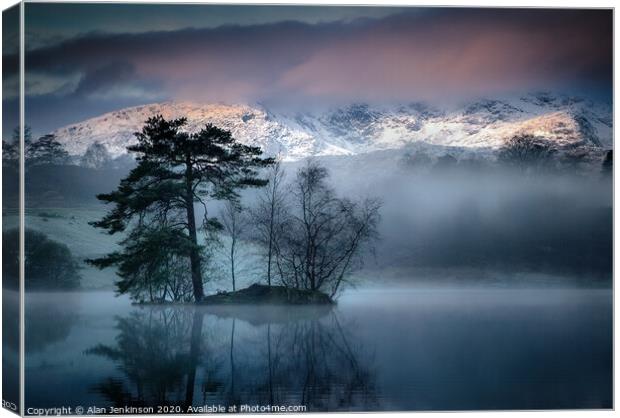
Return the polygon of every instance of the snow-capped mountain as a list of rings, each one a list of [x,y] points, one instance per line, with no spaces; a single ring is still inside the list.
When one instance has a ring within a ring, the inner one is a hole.
[[[134,133],[139,130],[148,117],[160,114],[167,118],[187,116],[190,131],[197,130],[208,123],[230,130],[237,139],[244,143],[260,146],[269,155],[280,153],[286,160],[296,160],[307,156],[350,155],[382,150],[397,149],[417,143],[424,143],[439,146],[486,150],[498,149],[515,134],[528,133],[543,137],[560,147],[579,146],[601,149],[612,149],[612,113],[610,105],[577,98],[547,93],[536,93],[508,99],[483,99],[450,109],[442,109],[422,103],[378,106],[359,103],[318,112],[276,112],[259,105],[202,104],[187,102],[165,102],[122,109],[59,129],[53,133],[72,156],[83,156],[93,144],[102,144],[113,159],[126,154],[126,147],[135,142]]]

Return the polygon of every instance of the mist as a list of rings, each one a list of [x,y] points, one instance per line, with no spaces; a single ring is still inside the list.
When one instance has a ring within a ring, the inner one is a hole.
[[[490,162],[475,165],[453,160],[444,167],[440,161],[412,165],[403,157],[390,151],[371,156],[322,158],[321,162],[330,170],[332,184],[341,195],[356,199],[375,197],[382,201],[379,239],[372,248],[368,248],[360,274],[366,283],[398,282],[402,284],[456,284],[491,283],[507,285],[575,285],[598,286],[610,284],[612,275],[612,183],[595,168],[588,172],[560,170],[543,170],[527,173],[507,169]],[[288,179],[292,178],[302,162],[286,165]]]

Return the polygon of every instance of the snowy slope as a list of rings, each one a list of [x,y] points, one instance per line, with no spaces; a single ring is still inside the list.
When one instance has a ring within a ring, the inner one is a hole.
[[[270,119],[269,115],[263,110],[243,105],[203,105],[192,103],[165,102],[117,110],[89,120],[62,128],[54,132],[58,139],[71,155],[82,155],[91,144],[98,142],[104,145],[113,158],[126,153],[126,146],[135,143],[134,135],[149,117],[160,114],[167,118],[187,117],[190,131],[198,130],[207,123],[212,123],[222,128],[231,130],[234,136],[244,142],[260,146],[268,153],[278,153],[282,147],[291,158],[300,158],[306,155],[318,153],[313,140],[307,133],[292,130],[284,125]]]
[[[352,155],[380,150],[399,149],[415,143],[486,150],[499,148],[512,136],[519,133],[529,133],[546,138],[560,146],[578,145],[601,149],[612,149],[612,114],[611,105],[546,93],[538,93],[500,100],[482,99],[449,109],[441,109],[421,103],[384,106],[373,106],[361,103],[315,112],[274,112],[261,106],[210,104],[202,104],[187,102],[165,102],[117,110],[58,130],[54,133],[72,156],[83,155],[92,143],[102,143],[113,158],[125,154],[127,146],[135,142],[134,135],[148,117],[158,114],[168,118],[185,116],[189,119],[189,131],[197,130],[208,122],[231,131],[236,138],[245,143],[261,146],[267,154],[281,153],[286,160],[296,160],[307,156]]]

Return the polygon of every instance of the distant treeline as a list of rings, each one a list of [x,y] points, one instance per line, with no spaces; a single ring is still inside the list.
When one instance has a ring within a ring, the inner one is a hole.
[[[452,216],[444,218],[442,222],[432,222],[432,226],[418,229],[416,237],[404,233],[402,237],[391,237],[383,241],[380,254],[386,256],[378,262],[387,267],[415,268],[424,267],[457,271],[461,269],[476,269],[483,271],[509,274],[520,273],[537,273],[568,276],[580,282],[611,282],[613,262],[613,210],[611,206],[606,208],[577,207],[570,202],[553,202],[549,199],[540,199],[539,201],[525,202],[513,206],[505,205],[503,209],[504,220],[500,223],[496,219],[485,217],[476,205],[462,206]],[[390,255],[404,252],[400,245],[409,249],[408,256],[398,259]]]
[[[26,207],[49,206],[62,207],[95,203],[94,195],[113,189],[118,182],[135,164],[131,157],[112,159],[104,146],[99,143],[92,144],[80,158],[71,156],[52,134],[44,135],[35,140],[31,138],[30,127],[25,128],[25,169]],[[3,195],[5,208],[13,208],[18,206],[19,188],[19,162],[20,152],[18,144],[19,136],[17,130],[11,141],[3,141],[2,157],[3,175]]]
[[[72,290],[78,288],[80,284],[79,264],[65,244],[52,240],[43,233],[29,229],[25,229],[25,284],[26,290],[47,290]],[[19,230],[15,228],[3,232],[3,263],[2,267],[3,279],[3,288],[19,289]]]
[[[304,224],[304,212],[313,213],[319,209],[330,209],[328,220],[337,219],[333,213],[357,213],[360,208],[348,200],[336,196],[377,197],[383,202],[381,221],[376,220],[379,239],[367,258],[367,265],[377,271],[412,271],[418,268],[473,269],[511,273],[529,272],[569,276],[587,282],[610,282],[612,273],[613,222],[612,187],[613,151],[593,153],[579,146],[559,151],[542,138],[524,135],[511,138],[495,159],[446,155],[433,156],[423,150],[394,150],[354,156],[316,158],[313,165],[303,167],[306,162],[284,163],[274,172],[260,172],[256,181],[269,180],[255,195],[240,192],[239,196],[227,189],[213,191],[212,198],[235,197],[219,214],[217,221],[205,218],[205,227],[217,227],[231,240],[227,241],[233,290],[238,272],[239,246],[246,242],[258,243],[266,256],[265,282],[277,276],[280,284],[313,287],[314,275],[304,271],[308,240],[297,240],[304,234],[311,237],[312,224]],[[95,195],[115,190],[136,164],[130,157],[122,167],[111,164],[98,165],[92,161],[103,161],[101,147],[90,149],[91,167],[73,165],[53,138],[43,137],[31,150],[31,163],[27,165],[26,186],[26,205],[63,207],[97,203]],[[3,194],[6,207],[17,206],[18,188],[16,168],[5,151]],[[318,193],[330,203],[315,208],[305,203],[308,192]],[[174,267],[186,272],[185,255],[179,259],[169,260],[166,269]],[[216,131],[225,140],[224,149],[237,146],[225,131]],[[167,211],[178,210],[178,196],[166,197],[174,204],[162,206]],[[275,191],[285,173],[289,184]],[[357,214],[344,223],[349,228],[354,226]],[[203,212],[200,204],[195,204],[197,221]],[[161,182],[162,191],[168,193],[170,181]],[[180,294],[186,295],[189,291],[184,284]],[[315,192],[309,184],[319,185]],[[324,251],[325,246],[311,250]],[[233,181],[226,187],[236,187]]]
[[[123,169],[96,169],[72,165],[42,165],[29,168],[25,177],[26,201],[26,207],[67,207],[93,204],[97,204],[94,194],[106,192],[114,188],[128,171]],[[3,167],[3,197],[5,202],[4,207],[17,207],[19,192],[18,173],[13,167]]]

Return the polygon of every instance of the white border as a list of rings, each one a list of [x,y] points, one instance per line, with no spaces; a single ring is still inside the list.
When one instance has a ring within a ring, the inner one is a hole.
[[[20,131],[19,191],[19,285],[20,289],[19,318],[19,329],[20,333],[19,344],[19,383],[20,405],[19,410],[23,416],[25,408],[25,151],[25,45],[25,6],[23,2],[20,5],[20,25],[19,29],[20,33],[20,74],[19,83],[20,97],[19,101]]]
[[[377,0],[316,0],[266,1],[256,0],[200,1],[192,0],[188,1],[134,0],[130,3],[184,3],[207,4],[244,4],[301,5],[334,5],[403,6],[414,6],[421,7],[425,6],[490,7],[539,7],[562,8],[614,8],[615,4],[610,0],[523,0],[519,1],[495,0],[478,0],[474,3],[467,0],[426,0],[422,2],[407,0],[391,0],[384,2]],[[608,417],[615,416],[615,411],[556,411],[534,412],[523,411],[509,412],[476,412],[458,412],[459,416],[510,417],[551,417],[556,418],[593,417]],[[397,415],[411,415],[417,417],[445,417],[454,416],[454,412],[441,412],[437,413],[419,412],[386,413],[381,412],[371,414],[378,417],[385,417]],[[23,147],[24,113],[24,104],[23,100],[24,86],[24,77],[20,78],[20,142]],[[615,309],[615,285],[614,287],[614,360],[618,357],[618,346],[615,342],[615,338],[618,324],[618,313]],[[616,50],[619,44],[618,33],[615,29],[615,9],[614,12],[614,86],[619,67],[615,65]],[[20,158],[20,213],[23,213],[23,158]],[[619,227],[615,221],[620,208],[616,193],[614,193],[614,242]],[[618,126],[615,109],[615,105],[620,99],[618,89],[614,89],[614,145]],[[21,51],[20,56],[20,70],[23,76],[23,39],[24,25],[20,26]],[[20,288],[22,297],[21,304],[20,324],[23,330],[24,323],[23,310],[23,280],[20,280]],[[17,3],[13,0],[0,0],[0,5],[3,10]],[[620,259],[620,249],[614,244],[614,267]],[[0,408],[0,418],[16,416],[10,412]],[[619,390],[614,378],[614,405],[619,398]],[[361,414],[339,413],[339,417],[357,417]],[[23,331],[20,340],[20,352],[23,360]],[[618,173],[614,164],[614,192]],[[20,231],[23,237],[23,215],[20,222]],[[23,256],[20,265],[20,273],[23,278]],[[614,377],[617,376],[617,363],[614,361]],[[107,3],[123,3],[123,0],[111,0]],[[23,255],[23,238],[20,242],[20,251]],[[23,23],[23,4],[20,18]],[[22,364],[21,384],[24,377]],[[97,1],[83,1],[83,3],[93,3]],[[311,414],[314,415],[327,416],[327,414]],[[186,414],[177,417],[187,418]],[[22,404],[25,396],[21,396]],[[62,2],[52,0],[48,2]],[[0,185],[2,176],[0,171]]]

